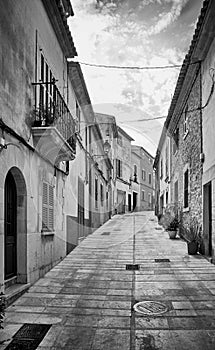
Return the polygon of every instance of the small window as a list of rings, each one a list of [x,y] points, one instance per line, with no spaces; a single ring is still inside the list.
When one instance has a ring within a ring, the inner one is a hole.
[[[160,178],[164,177],[163,176],[163,161],[161,158],[160,167]]]
[[[148,195],[148,205],[151,206],[152,199],[151,194],[150,192]]]
[[[122,161],[118,159],[116,159],[116,176],[120,178],[122,177]]]
[[[142,180],[144,180],[145,182],[146,178],[146,172],[143,168],[142,173]]]
[[[53,231],[54,229],[54,187],[43,181],[42,205],[42,230],[45,231]]]
[[[142,190],[142,201],[146,200],[145,199],[145,192],[146,191]]]
[[[177,151],[179,146],[179,129],[178,127],[175,131],[175,132],[173,136],[173,153],[174,155]]]
[[[79,132],[80,132],[80,118],[81,114],[79,105],[77,101],[76,102],[76,127],[77,125],[76,131]]]
[[[134,175],[137,175],[137,165],[134,165]]]
[[[152,175],[153,174],[149,173],[149,184],[153,183],[152,182]]]
[[[121,147],[122,145],[122,136],[120,135],[118,135],[117,142]]]
[[[189,170],[187,169],[184,173],[184,208],[188,208],[189,204]]]
[[[185,136],[188,132],[188,106],[186,106],[184,114],[184,127],[183,125],[184,130],[184,134]]]
[[[103,206],[104,197],[103,188],[103,184],[100,184],[100,195],[101,205]]]
[[[99,179],[95,178],[95,207],[98,208],[98,180]]]

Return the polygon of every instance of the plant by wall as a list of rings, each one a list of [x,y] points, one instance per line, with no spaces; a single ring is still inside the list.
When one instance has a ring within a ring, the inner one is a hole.
[[[5,313],[4,314],[5,306],[5,297],[3,293],[0,293],[0,329],[4,328],[3,327],[2,325]]]

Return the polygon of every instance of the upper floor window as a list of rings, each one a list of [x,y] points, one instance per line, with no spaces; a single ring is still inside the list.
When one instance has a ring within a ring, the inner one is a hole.
[[[80,131],[80,119],[81,113],[79,105],[77,101],[76,102],[76,117],[77,129],[76,129],[79,133]]]
[[[166,178],[167,177],[169,176],[169,156],[168,147],[168,143],[166,146],[166,156],[165,159],[166,157],[165,162]]]
[[[185,137],[188,132],[188,106],[186,106],[184,114],[184,122],[183,127],[184,135]]]
[[[145,199],[145,192],[146,191],[142,190],[142,201],[146,200]]]
[[[122,161],[118,159],[116,159],[116,176],[120,178],[122,177]]]
[[[164,177],[163,176],[163,159],[161,159],[160,164],[160,178]]]
[[[179,129],[178,126],[174,133],[173,138],[173,154],[175,154],[178,149],[179,145]]]
[[[150,172],[148,176],[149,176],[149,184],[153,183],[152,182],[152,174]]]
[[[137,165],[134,165],[134,175],[137,175]]]
[[[120,135],[118,135],[117,142],[121,147],[122,145],[122,136]]]
[[[143,168],[142,173],[142,180],[144,180],[145,182],[146,178],[146,172]]]
[[[100,193],[101,205],[103,206],[104,197],[103,188],[103,184],[100,184]]]

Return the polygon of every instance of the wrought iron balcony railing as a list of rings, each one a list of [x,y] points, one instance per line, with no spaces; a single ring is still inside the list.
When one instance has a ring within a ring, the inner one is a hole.
[[[66,103],[55,84],[55,81],[47,83],[35,83],[36,95],[36,100],[34,114],[34,127],[47,127],[52,126],[56,127],[63,137],[73,149],[75,152],[76,146],[76,134],[75,136],[76,128],[76,124],[74,119]]]

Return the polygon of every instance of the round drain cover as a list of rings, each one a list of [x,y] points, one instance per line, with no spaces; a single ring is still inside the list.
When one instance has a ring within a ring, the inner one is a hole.
[[[159,315],[164,313],[168,311],[168,309],[166,305],[156,301],[142,301],[144,302],[139,302],[134,305],[134,310],[139,313],[146,315]]]

